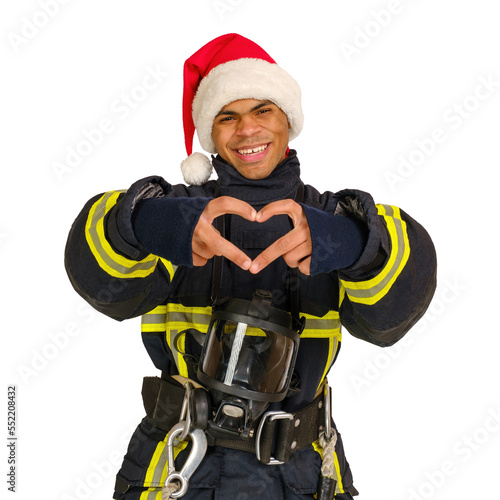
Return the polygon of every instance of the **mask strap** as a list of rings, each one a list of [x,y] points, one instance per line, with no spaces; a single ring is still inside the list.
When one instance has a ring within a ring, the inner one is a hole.
[[[289,274],[290,278],[288,284],[288,292],[290,299],[290,311],[293,318],[296,323],[297,329],[300,324],[300,296],[299,291],[300,279],[299,272],[298,268],[289,268]],[[295,202],[300,203],[303,201],[304,195],[304,184],[301,182],[299,185],[296,193],[294,199]]]

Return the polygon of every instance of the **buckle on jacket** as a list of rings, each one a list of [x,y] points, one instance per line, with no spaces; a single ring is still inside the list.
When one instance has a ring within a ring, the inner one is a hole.
[[[294,418],[293,414],[282,411],[267,411],[261,418],[257,431],[255,441],[255,451],[257,459],[262,462],[263,450],[261,450],[261,443],[264,432],[264,427],[268,422],[270,423],[279,420],[293,420]],[[268,449],[268,455],[269,451],[272,446],[272,438],[273,432],[269,432],[270,438],[264,439],[264,443]],[[285,462],[278,460],[271,456],[269,462],[263,462],[267,465],[279,465]],[[274,426],[271,427],[274,431]]]

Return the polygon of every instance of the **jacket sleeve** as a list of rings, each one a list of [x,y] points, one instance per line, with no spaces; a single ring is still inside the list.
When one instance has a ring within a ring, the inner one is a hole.
[[[122,320],[142,315],[165,301],[177,266],[172,262],[147,251],[136,238],[132,223],[132,214],[137,203],[144,199],[181,196],[189,198],[192,194],[186,193],[186,186],[172,186],[160,177],[152,176],[136,182],[126,191],[110,191],[92,198],[84,207],[71,227],[65,250],[65,266],[70,280],[75,290],[97,310],[117,320]],[[179,225],[167,220],[174,231],[179,229]],[[191,219],[195,219],[196,215],[193,211]],[[189,209],[184,212],[189,215]]]
[[[401,339],[425,312],[433,296],[436,286],[437,259],[433,243],[425,229],[401,209],[389,205],[375,204],[370,194],[360,191],[346,190],[337,193],[338,198],[335,213],[358,219],[368,227],[368,234],[364,249],[359,258],[349,267],[338,271],[340,283],[340,315],[342,323],[351,334],[359,338],[380,346],[389,346]]]

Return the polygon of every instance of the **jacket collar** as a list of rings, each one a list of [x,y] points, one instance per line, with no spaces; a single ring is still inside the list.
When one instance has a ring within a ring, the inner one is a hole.
[[[224,161],[219,155],[213,158],[213,165],[218,175],[219,181],[220,195],[234,197],[255,205],[264,205],[280,199],[293,198],[300,183],[300,165],[295,150],[290,150],[288,157],[283,160],[273,171],[267,178],[256,180],[247,179],[240,174],[236,169]]]

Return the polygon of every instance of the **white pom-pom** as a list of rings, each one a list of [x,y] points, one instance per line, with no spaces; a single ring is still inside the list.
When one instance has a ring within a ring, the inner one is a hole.
[[[205,155],[198,152],[193,153],[187,158],[181,162],[181,171],[185,182],[190,185],[202,185],[208,181],[212,172],[212,165],[210,159]]]

